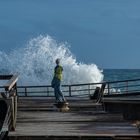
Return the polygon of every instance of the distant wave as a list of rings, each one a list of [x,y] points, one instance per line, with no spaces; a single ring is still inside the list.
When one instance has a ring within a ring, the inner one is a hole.
[[[68,43],[57,43],[52,37],[48,36],[43,36],[41,35],[37,37],[30,40],[25,47],[15,50],[9,54],[0,51],[0,60],[1,66],[0,70],[1,74],[13,73],[18,72],[20,73],[19,85],[43,85],[50,84],[53,74],[53,70],[55,66],[55,60],[56,58],[60,58],[64,69],[63,76],[63,84],[85,83],[100,82],[103,80],[103,76],[102,71],[98,69],[98,67],[94,64],[86,65],[88,64],[78,63],[73,55],[69,49],[69,47]]]

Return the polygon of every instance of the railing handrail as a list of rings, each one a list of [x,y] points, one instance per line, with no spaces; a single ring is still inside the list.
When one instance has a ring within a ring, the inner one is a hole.
[[[67,89],[63,89],[63,92],[68,94],[68,96],[75,96],[76,94],[81,92],[83,96],[85,94],[87,95],[87,91],[90,96],[91,95],[94,93],[96,87],[100,86],[100,88],[103,84],[107,84],[106,85],[104,92],[109,95],[111,94],[109,93],[115,93],[115,92],[111,90],[114,89],[114,84],[118,83],[122,83],[125,85],[117,85],[116,93],[120,94],[119,93],[118,88],[122,90],[121,91],[120,93],[125,92],[123,93],[133,92],[134,89],[129,89],[131,88],[133,83],[130,82],[136,82],[138,81],[140,82],[140,80],[139,78],[135,79],[122,80],[114,81],[106,81],[94,83],[90,83],[76,84],[71,84],[63,85],[61,86]],[[39,93],[43,96],[51,96],[52,92],[53,94],[53,88],[52,90],[51,85],[39,85],[35,86],[33,85],[31,86],[17,86],[18,92],[20,94],[24,96],[41,96],[37,94]],[[138,87],[138,85],[135,83],[137,87]],[[40,90],[35,90],[38,88]],[[45,88],[46,88],[46,90],[42,89]],[[86,91],[85,93],[84,93],[82,92]],[[140,85],[139,83],[139,87],[140,87]],[[140,92],[140,90],[139,88],[139,92]],[[79,97],[81,95],[80,93]],[[78,87],[77,89],[75,88]],[[132,83],[130,84],[128,83]],[[120,88],[118,87],[122,87]],[[124,88],[122,89],[121,88]],[[20,90],[21,89],[23,90]]]
[[[9,81],[4,85],[4,87],[6,91],[10,91],[16,83],[18,79],[19,74],[14,74],[16,75],[13,75]]]
[[[140,79],[129,79],[127,80],[122,80],[110,81],[106,81],[94,83],[90,83],[76,84],[63,84],[62,87],[76,86],[80,86],[93,85],[97,85],[105,83],[107,84],[120,83],[127,82],[140,81]],[[17,86],[17,88],[31,88],[38,87],[36,88],[43,87],[51,87],[51,85],[32,85],[30,86],[24,85],[22,86]]]
[[[8,80],[8,81],[3,87],[5,90],[5,94],[3,91],[3,95],[1,92],[2,97],[2,101],[3,99],[5,103],[10,106],[10,111],[8,110],[7,114],[8,113],[12,113],[8,115],[10,116],[7,115],[5,118],[7,123],[9,120],[9,125],[11,125],[7,127],[10,127],[11,130],[15,130],[16,124],[17,108],[17,82],[19,74],[18,73],[14,75],[0,75],[0,80]],[[9,101],[10,98],[10,103]],[[7,108],[9,109],[9,107]]]

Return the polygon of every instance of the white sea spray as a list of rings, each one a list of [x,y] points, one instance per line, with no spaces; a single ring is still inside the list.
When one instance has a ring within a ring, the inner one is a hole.
[[[53,70],[55,66],[55,62],[56,58],[60,58],[64,70],[63,73],[63,84],[67,84],[88,83],[93,83],[100,82],[103,80],[103,76],[102,71],[98,69],[97,65],[93,64],[86,64],[78,62],[77,61],[75,56],[71,53],[69,44],[65,42],[66,43],[59,43],[49,36],[43,36],[41,35],[37,37],[30,40],[25,47],[13,51],[9,54],[3,53],[5,52],[0,52],[1,74],[7,74],[12,73],[12,74],[17,72],[20,73],[19,85],[50,85],[53,75]]]

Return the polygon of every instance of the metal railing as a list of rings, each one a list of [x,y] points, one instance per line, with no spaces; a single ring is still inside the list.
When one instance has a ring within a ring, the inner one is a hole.
[[[97,87],[101,87],[103,83],[107,84],[106,85],[104,92],[104,95],[112,95],[129,94],[140,94],[140,79],[131,79],[131,80],[113,81],[107,82],[95,83],[90,83],[78,84],[66,85],[62,85],[62,90],[65,96],[72,97],[83,97],[93,95],[96,88]],[[32,96],[39,97],[49,97],[54,96],[54,92],[53,88],[49,85],[45,85],[43,86],[19,86],[17,87],[17,91],[19,96],[32,97]]]

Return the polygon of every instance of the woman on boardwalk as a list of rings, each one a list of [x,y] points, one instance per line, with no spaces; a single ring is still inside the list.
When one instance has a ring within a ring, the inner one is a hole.
[[[54,70],[54,76],[52,82],[52,86],[54,89],[55,96],[56,100],[56,103],[61,103],[65,102],[65,99],[61,90],[61,86],[62,76],[63,68],[60,64],[60,59],[56,59],[56,66]]]

